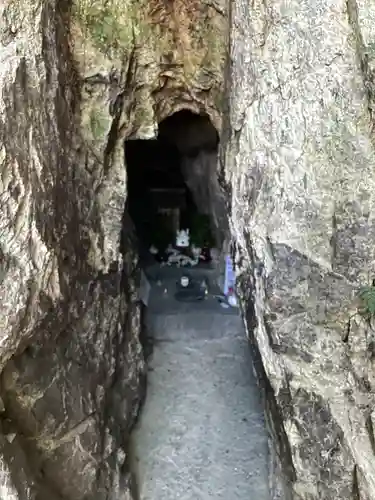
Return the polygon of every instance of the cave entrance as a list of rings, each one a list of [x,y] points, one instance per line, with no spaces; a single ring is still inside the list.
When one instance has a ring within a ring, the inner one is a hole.
[[[218,135],[208,116],[199,115],[184,109],[160,122],[157,138],[149,140],[129,140],[125,142],[125,157],[128,183],[127,210],[134,223],[138,238],[141,259],[150,259],[151,253],[159,260],[167,260],[170,255],[169,250],[178,248],[190,258],[202,261],[211,261],[211,248],[216,246],[217,240],[214,224],[210,211],[209,165],[216,167],[216,160],[218,144]]]

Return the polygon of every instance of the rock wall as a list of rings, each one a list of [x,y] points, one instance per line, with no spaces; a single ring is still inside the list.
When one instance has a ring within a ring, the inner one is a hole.
[[[236,240],[240,290],[258,374],[266,390],[268,421],[274,438],[277,463],[282,465],[283,498],[310,500],[371,500],[375,498],[375,474],[373,329],[358,308],[357,293],[362,285],[371,285],[374,277],[375,225],[375,164],[373,127],[375,12],[373,1],[361,0],[327,2],[295,1],[287,3],[276,0],[269,2],[236,0],[232,3],[229,78],[230,109],[223,157],[226,173],[225,184],[230,197],[232,233]]]
[[[193,197],[198,210],[202,213],[210,216],[212,227],[214,229],[217,246],[221,247],[225,238],[229,235],[228,219],[225,207],[225,195],[219,183],[218,160],[219,134],[209,116],[193,114],[184,114],[181,120],[181,113],[175,115],[170,119],[162,122],[159,128],[159,135],[175,145],[181,155],[181,170],[186,183]]]
[[[80,130],[81,98],[80,77],[75,67],[68,44],[70,11],[67,2],[14,2],[1,7],[0,132],[1,141],[0,230],[1,277],[0,284],[0,399],[0,490],[2,499],[107,498],[128,498],[131,480],[127,475],[127,435],[137,412],[144,368],[139,338],[139,313],[135,292],[136,259],[130,243],[121,254],[118,246],[124,205],[125,175],[113,159],[114,151],[110,138],[104,140],[106,152],[96,159]],[[111,210],[113,215],[113,226],[104,218]],[[90,170],[95,163],[97,172]]]
[[[224,30],[225,20],[223,7],[215,3],[175,1],[171,3],[91,0],[8,1],[0,5],[0,450],[0,497],[5,500],[132,499],[135,487],[130,476],[128,439],[144,390],[144,362],[139,338],[140,316],[137,293],[138,270],[131,222],[124,211],[126,196],[126,174],[123,151],[124,138],[154,138],[159,121],[181,108],[207,113],[219,128],[225,52]]]
[[[158,0],[143,2],[115,0],[80,0],[74,7],[72,31],[75,57],[84,83],[84,103],[83,124],[98,122],[102,125],[98,131],[103,132],[107,126],[105,117],[113,107],[121,103],[122,111],[119,126],[121,138],[146,139],[156,137],[158,123],[179,110],[185,109],[198,113],[206,113],[220,130],[223,89],[223,72],[226,54],[226,27],[225,6],[216,1],[198,1],[176,0],[169,2]],[[96,140],[94,127],[90,134]],[[106,135],[100,132],[99,137]]]
[[[187,156],[183,158],[182,165],[182,170],[186,183],[193,195],[196,205],[201,213],[209,215],[214,232],[217,247],[221,249],[225,239],[229,234],[228,220],[225,203],[225,195],[222,190],[218,179],[217,160],[218,155],[216,150],[212,151],[203,150],[193,156]]]

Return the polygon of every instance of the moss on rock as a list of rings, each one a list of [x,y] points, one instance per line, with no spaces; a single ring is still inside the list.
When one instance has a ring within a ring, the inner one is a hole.
[[[122,50],[126,49],[131,45],[134,33],[135,15],[134,5],[131,1],[111,0],[106,1],[102,0],[77,0],[74,5],[73,10],[74,16],[81,26],[84,35],[89,37],[97,49],[110,56]]]
[[[110,120],[108,114],[103,112],[102,110],[93,108],[90,115],[90,126],[92,135],[94,140],[100,140],[104,138],[107,134],[110,126]]]

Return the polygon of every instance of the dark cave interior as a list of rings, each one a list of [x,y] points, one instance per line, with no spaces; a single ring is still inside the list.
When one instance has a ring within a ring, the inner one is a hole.
[[[126,209],[134,224],[138,239],[140,256],[145,256],[152,245],[162,252],[169,245],[175,245],[176,231],[183,229],[189,229],[192,242],[198,246],[215,246],[209,211],[202,213],[208,204],[206,198],[209,194],[193,186],[208,182],[209,172],[204,172],[204,162],[198,163],[197,157],[207,154],[216,155],[218,146],[218,134],[208,117],[195,114],[187,110],[182,110],[167,118],[159,124],[157,139],[145,140],[129,140],[125,142],[125,156],[128,191]],[[201,178],[193,180],[198,173]]]

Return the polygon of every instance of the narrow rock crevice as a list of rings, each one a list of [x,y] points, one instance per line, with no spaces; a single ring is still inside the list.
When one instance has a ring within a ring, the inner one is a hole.
[[[375,87],[374,80],[375,72],[370,68],[369,59],[369,49],[364,42],[358,16],[358,7],[357,0],[346,0],[346,5],[349,22],[352,29],[355,41],[357,54],[363,79],[364,87],[366,90],[368,102],[368,111],[373,121],[374,115],[374,105]]]
[[[359,489],[358,480],[358,475],[357,466],[355,465],[353,469],[353,478],[352,495],[352,499],[355,500],[361,500],[361,497]]]
[[[375,437],[373,423],[372,419],[371,414],[367,416],[365,425],[369,436],[369,438],[374,455],[375,455]]]

